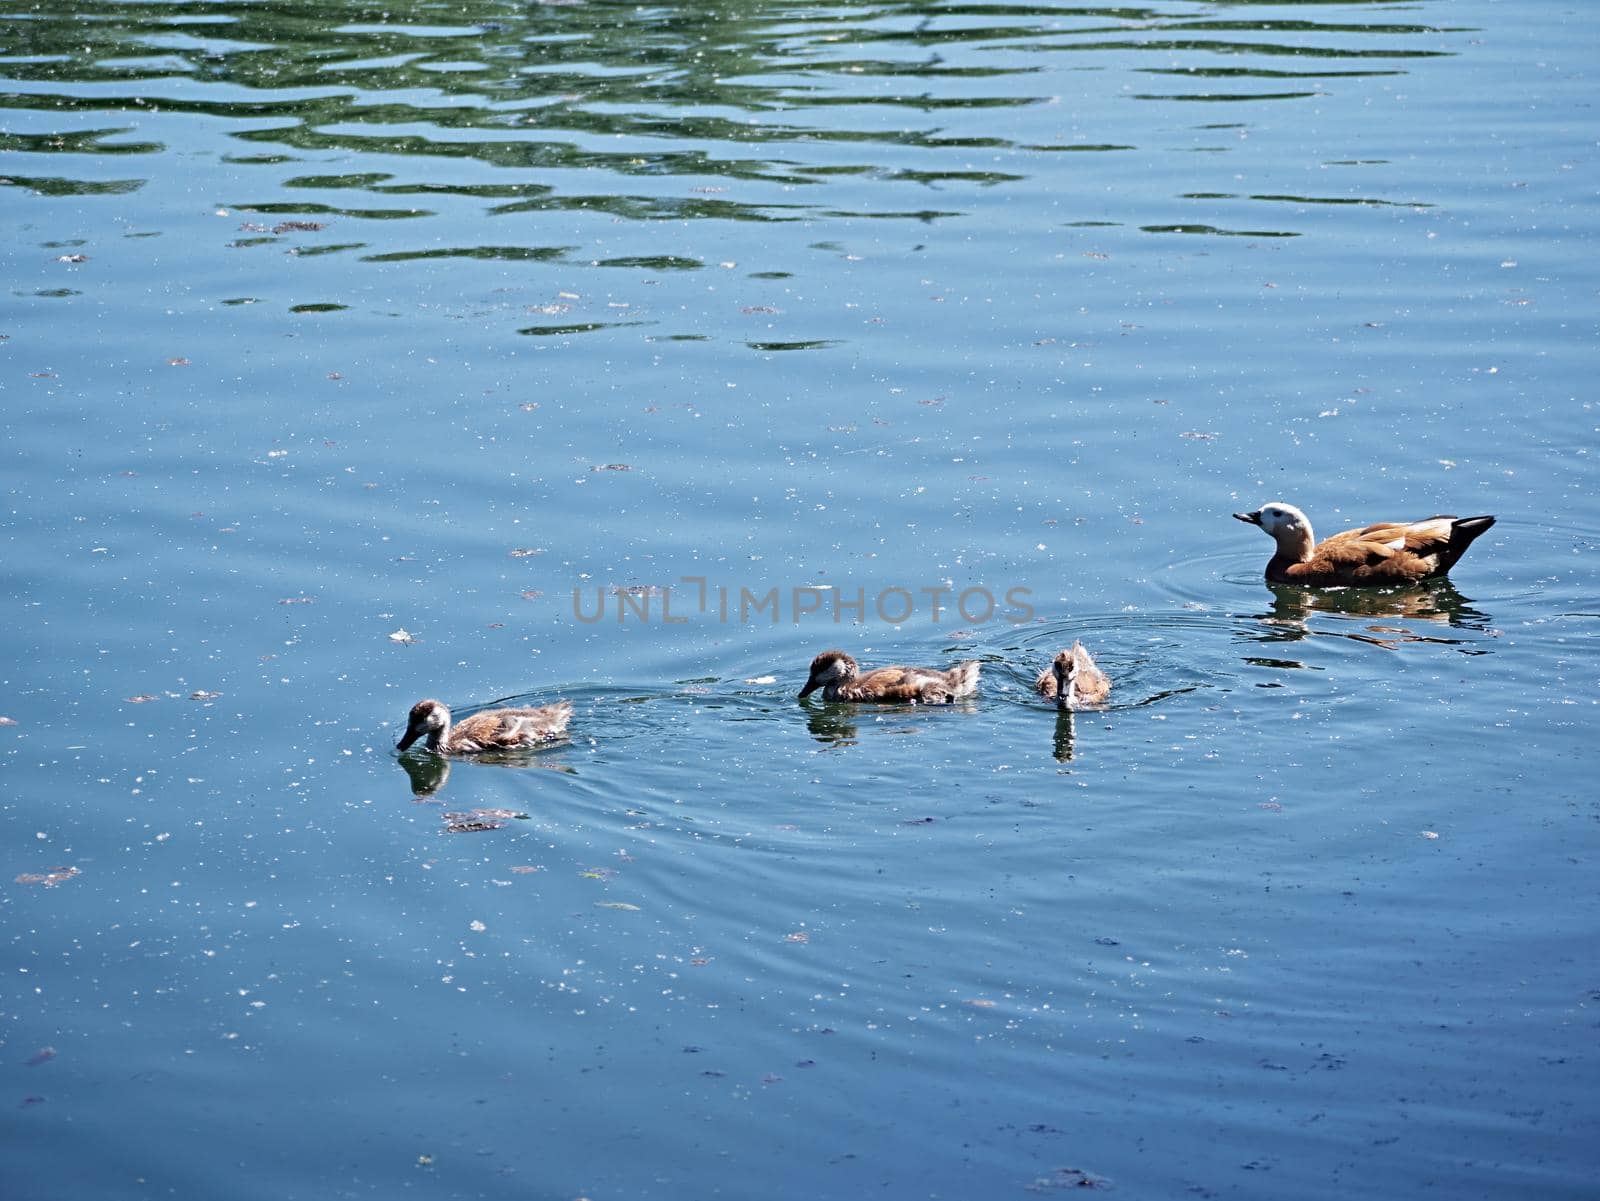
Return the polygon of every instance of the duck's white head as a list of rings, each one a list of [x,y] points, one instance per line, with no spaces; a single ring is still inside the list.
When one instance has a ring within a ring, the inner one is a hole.
[[[853,678],[857,674],[858,666],[853,657],[846,652],[836,649],[820,653],[811,664],[807,682],[799,694],[802,699],[818,688],[828,684]]]
[[[1311,525],[1305,514],[1295,506],[1284,502],[1272,502],[1253,512],[1232,514],[1236,519],[1257,525],[1279,542],[1311,539]]]
[[[426,738],[428,747],[437,747],[439,740],[448,729],[451,721],[450,712],[443,703],[432,699],[426,699],[416,703],[409,712],[406,732],[397,744],[397,750],[404,751],[421,738]]]

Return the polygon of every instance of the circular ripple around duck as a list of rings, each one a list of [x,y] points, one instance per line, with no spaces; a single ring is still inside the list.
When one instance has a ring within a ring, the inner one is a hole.
[[[1033,624],[990,634],[979,649],[988,670],[986,696],[1000,695],[1025,704],[1039,704],[1033,681],[1055,652],[1081,640],[1113,682],[1110,701],[1094,708],[1109,711],[1160,703],[1170,697],[1228,682],[1238,658],[1229,649],[1237,625],[1230,617],[1201,611],[1160,610],[1107,612]]]
[[[1251,592],[1259,592],[1264,586],[1264,567],[1270,553],[1241,549],[1183,558],[1170,563],[1162,571],[1151,576],[1149,582],[1188,608],[1203,612],[1232,603]]]

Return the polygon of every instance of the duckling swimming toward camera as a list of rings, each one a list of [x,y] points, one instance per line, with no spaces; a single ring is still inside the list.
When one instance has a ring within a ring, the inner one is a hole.
[[[537,708],[506,708],[482,711],[453,724],[449,708],[437,700],[425,699],[413,706],[409,713],[405,734],[397,744],[397,750],[404,752],[421,738],[428,749],[443,754],[466,754],[531,747],[556,739],[564,733],[572,712],[571,702],[565,701]]]
[[[1040,672],[1035,683],[1036,690],[1042,698],[1054,701],[1059,710],[1069,710],[1085,704],[1096,704],[1105,701],[1111,688],[1111,680],[1095,663],[1092,657],[1079,641],[1075,641],[1071,649],[1058,652],[1050,666]]]
[[[893,666],[874,669],[862,675],[855,659],[845,651],[836,649],[820,653],[811,664],[807,682],[798,695],[803,698],[820,688],[826,701],[944,704],[971,695],[976,691],[980,667],[978,660],[965,661],[947,670],[919,667]]]
[[[1489,515],[1466,518],[1444,515],[1411,522],[1377,523],[1337,534],[1316,543],[1309,520],[1301,510],[1284,502],[1273,502],[1253,512],[1232,514],[1236,519],[1257,525],[1275,539],[1276,549],[1265,570],[1266,579],[1273,583],[1295,583],[1316,586],[1369,586],[1409,584],[1444,576],[1464,554],[1473,541],[1495,524],[1495,517]]]

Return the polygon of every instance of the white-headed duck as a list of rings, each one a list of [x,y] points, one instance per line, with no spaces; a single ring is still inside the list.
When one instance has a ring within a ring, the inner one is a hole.
[[[1111,688],[1111,680],[1095,663],[1087,649],[1076,640],[1071,649],[1058,651],[1050,666],[1040,672],[1035,683],[1036,690],[1042,698],[1054,701],[1059,710],[1070,710],[1084,704],[1096,704],[1105,701]]]
[[[819,654],[810,665],[809,677],[798,697],[803,698],[820,688],[828,701],[942,704],[973,694],[977,687],[980,665],[978,660],[965,661],[947,670],[902,666],[877,668],[862,674],[855,659],[845,651],[834,649]]]
[[[572,712],[572,705],[567,700],[537,708],[506,708],[481,711],[454,724],[448,707],[436,700],[426,698],[413,706],[409,713],[405,734],[396,745],[402,753],[421,738],[428,749],[444,754],[465,754],[530,747],[556,739],[564,733]]]
[[[1232,514],[1236,519],[1259,526],[1274,539],[1277,547],[1264,572],[1269,582],[1328,586],[1349,585],[1366,586],[1408,584],[1445,575],[1464,554],[1473,541],[1494,525],[1496,518],[1488,515],[1465,518],[1444,515],[1411,522],[1383,522],[1345,531],[1316,543],[1308,517],[1294,505],[1275,501],[1253,512]]]

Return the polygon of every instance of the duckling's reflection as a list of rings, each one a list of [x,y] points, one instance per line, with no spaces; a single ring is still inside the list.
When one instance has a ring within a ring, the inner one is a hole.
[[[1074,745],[1075,737],[1074,714],[1070,709],[1057,709],[1053,738],[1053,757],[1059,762],[1070,762],[1074,757]]]
[[[967,697],[947,703],[931,705],[883,704],[801,701],[800,706],[805,712],[808,731],[815,740],[829,746],[852,746],[860,740],[858,722],[865,720],[878,725],[880,733],[915,734],[921,730],[918,719],[951,712],[977,713],[978,706],[975,698]]]
[[[451,771],[451,763],[447,757],[430,752],[425,752],[418,754],[403,754],[398,757],[398,761],[408,776],[414,798],[419,799],[429,797],[441,790],[448,779]]]
[[[809,734],[817,741],[825,745],[845,747],[855,745],[859,740],[859,731],[853,718],[854,708],[840,704],[807,705],[806,723]]]
[[[1456,628],[1487,631],[1491,618],[1473,606],[1448,579],[1441,579],[1425,584],[1393,589],[1347,588],[1315,588],[1285,584],[1267,584],[1273,598],[1270,611],[1256,615],[1262,629],[1248,633],[1254,640],[1267,643],[1299,640],[1317,633],[1327,633],[1388,647],[1404,642],[1425,641],[1456,645],[1463,639],[1418,633],[1406,628],[1370,625],[1361,631],[1334,629],[1312,630],[1309,620],[1317,614],[1351,617],[1371,617],[1410,621],[1425,621]]]
[[[430,751],[423,750],[398,755],[397,760],[409,779],[414,799],[427,799],[440,792],[448,781],[453,764],[449,757]],[[542,761],[541,756],[549,752],[531,748],[473,755],[470,762],[477,765],[523,768],[533,767],[575,775],[577,770],[566,764]]]

